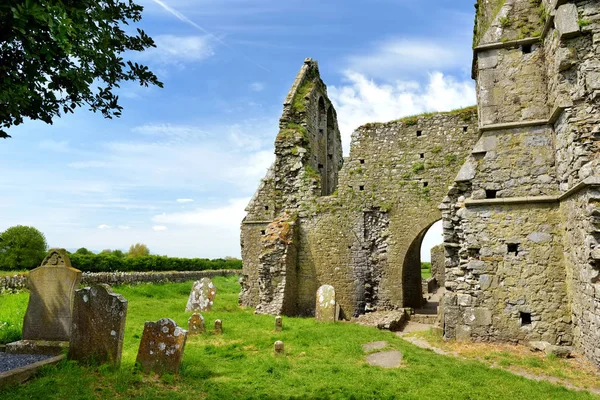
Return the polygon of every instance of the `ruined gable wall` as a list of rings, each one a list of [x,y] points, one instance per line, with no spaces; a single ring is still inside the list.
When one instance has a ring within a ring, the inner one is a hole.
[[[314,296],[316,289],[323,284],[332,284],[336,289],[336,295],[346,317],[378,309],[390,309],[404,306],[411,302],[419,306],[422,299],[419,254],[422,237],[428,228],[442,216],[437,208],[469,150],[477,140],[476,109],[472,108],[451,113],[439,113],[382,124],[369,124],[356,130],[353,135],[350,154],[340,172],[338,189],[334,196],[321,197],[301,211],[299,257],[299,286],[298,309],[304,314],[314,313]]]
[[[278,286],[265,283],[271,278],[269,260],[265,255],[274,244],[269,241],[266,234],[270,223],[285,211],[294,219],[301,210],[304,203],[311,203],[325,192],[332,190],[337,180],[338,171],[343,162],[340,133],[335,118],[335,111],[327,95],[326,87],[319,76],[318,63],[307,58],[285,100],[283,114],[280,120],[280,129],[275,141],[275,160],[246,209],[247,214],[242,223],[240,240],[242,248],[243,269],[242,288],[239,301],[244,306],[259,306],[262,291],[267,303],[276,303],[288,311],[294,308],[281,299],[275,301],[270,288]],[[290,248],[280,250],[286,255],[286,262],[278,270],[276,280],[286,275],[287,271],[295,270],[295,239],[289,243]],[[295,278],[290,277],[282,287],[295,289]]]

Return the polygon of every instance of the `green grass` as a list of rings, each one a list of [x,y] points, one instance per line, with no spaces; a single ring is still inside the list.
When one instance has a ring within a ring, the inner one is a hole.
[[[29,272],[26,270],[0,270],[0,277],[8,276],[12,276],[21,274],[25,274]]]
[[[386,399],[593,399],[593,395],[583,392],[574,392],[548,383],[531,381],[498,369],[491,369],[479,361],[467,361],[439,355],[410,345],[392,333],[347,323],[321,324],[310,318],[283,318],[283,332],[274,332],[274,317],[254,315],[252,309],[242,310],[237,307],[238,286],[235,277],[213,279],[218,289],[214,311],[203,314],[210,328],[216,318],[223,320],[224,335],[220,336],[209,334],[188,339],[180,376],[148,377],[134,372],[134,362],[144,322],[165,317],[173,318],[179,325],[186,325],[189,315],[184,310],[191,282],[179,284],[127,286],[114,287],[129,300],[129,306],[121,370],[83,367],[71,362],[63,362],[57,366],[45,368],[33,381],[0,391],[1,400],[24,399],[220,399]],[[387,340],[390,349],[399,349],[404,355],[402,368],[390,370],[367,366],[360,344],[378,340]],[[0,296],[0,320],[13,319],[25,310],[27,299],[25,294]],[[286,347],[286,356],[273,356],[273,342],[282,340]]]
[[[421,262],[421,277],[425,279],[429,279],[431,276],[431,263],[429,262]]]

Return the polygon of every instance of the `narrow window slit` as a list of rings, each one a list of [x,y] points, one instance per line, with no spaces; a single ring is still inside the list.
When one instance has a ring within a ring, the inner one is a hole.
[[[364,186],[362,185],[360,185],[359,188],[360,191],[364,191]]]
[[[517,243],[510,243],[508,244],[507,245],[507,251],[509,254],[512,253],[516,256],[519,252],[519,244]]]
[[[416,136],[418,137],[422,136],[422,132],[423,131],[419,130],[416,132]]]
[[[527,325],[531,325],[532,321],[531,317],[531,313],[521,312],[520,313],[521,326]]]
[[[521,50],[523,54],[528,54],[532,52],[532,44],[524,44],[521,46]]]
[[[423,159],[424,159],[425,155],[424,153],[420,153],[420,158]]]

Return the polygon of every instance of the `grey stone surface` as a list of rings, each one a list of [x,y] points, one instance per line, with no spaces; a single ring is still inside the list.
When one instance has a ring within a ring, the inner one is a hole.
[[[317,290],[316,297],[316,310],[315,317],[317,321],[326,322],[335,322],[336,318],[336,301],[335,290],[333,286],[329,285],[323,285]]]
[[[222,334],[223,332],[222,322],[220,319],[216,319],[214,325],[214,333],[217,334]]]
[[[561,39],[564,37],[568,37],[579,34],[580,28],[578,23],[579,17],[578,10],[576,5],[572,3],[562,4],[556,11],[555,18],[555,23],[556,29]]]
[[[284,354],[285,352],[284,343],[281,341],[276,341],[274,344],[274,350],[275,354]]]
[[[202,311],[203,312],[212,310],[217,290],[212,281],[208,278],[203,278],[199,281],[194,282],[191,292],[189,296],[185,311],[188,312]]]
[[[282,318],[281,316],[277,316],[275,319],[275,330],[278,331],[282,331],[283,329]]]
[[[72,268],[68,255],[64,249],[51,249],[41,265],[41,266],[29,272],[29,282],[30,296],[24,320],[22,336],[24,340],[69,341],[71,332],[73,300],[75,290],[81,280],[81,271]]]
[[[104,284],[99,284],[77,290],[75,294],[72,329],[68,359],[97,364],[108,363],[116,366],[120,366],[128,304],[127,300],[120,294],[115,294],[109,286]]]
[[[366,360],[369,365],[374,366],[385,368],[398,368],[401,364],[402,358],[402,354],[400,351],[392,350],[390,351],[380,352],[371,354],[366,357]]]

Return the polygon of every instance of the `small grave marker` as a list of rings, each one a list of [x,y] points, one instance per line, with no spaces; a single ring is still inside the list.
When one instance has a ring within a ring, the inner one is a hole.
[[[161,375],[165,373],[177,374],[182,360],[188,332],[178,326],[172,319],[165,318],[155,322],[146,322],[145,325],[136,361],[142,371],[146,373],[154,372]]]

